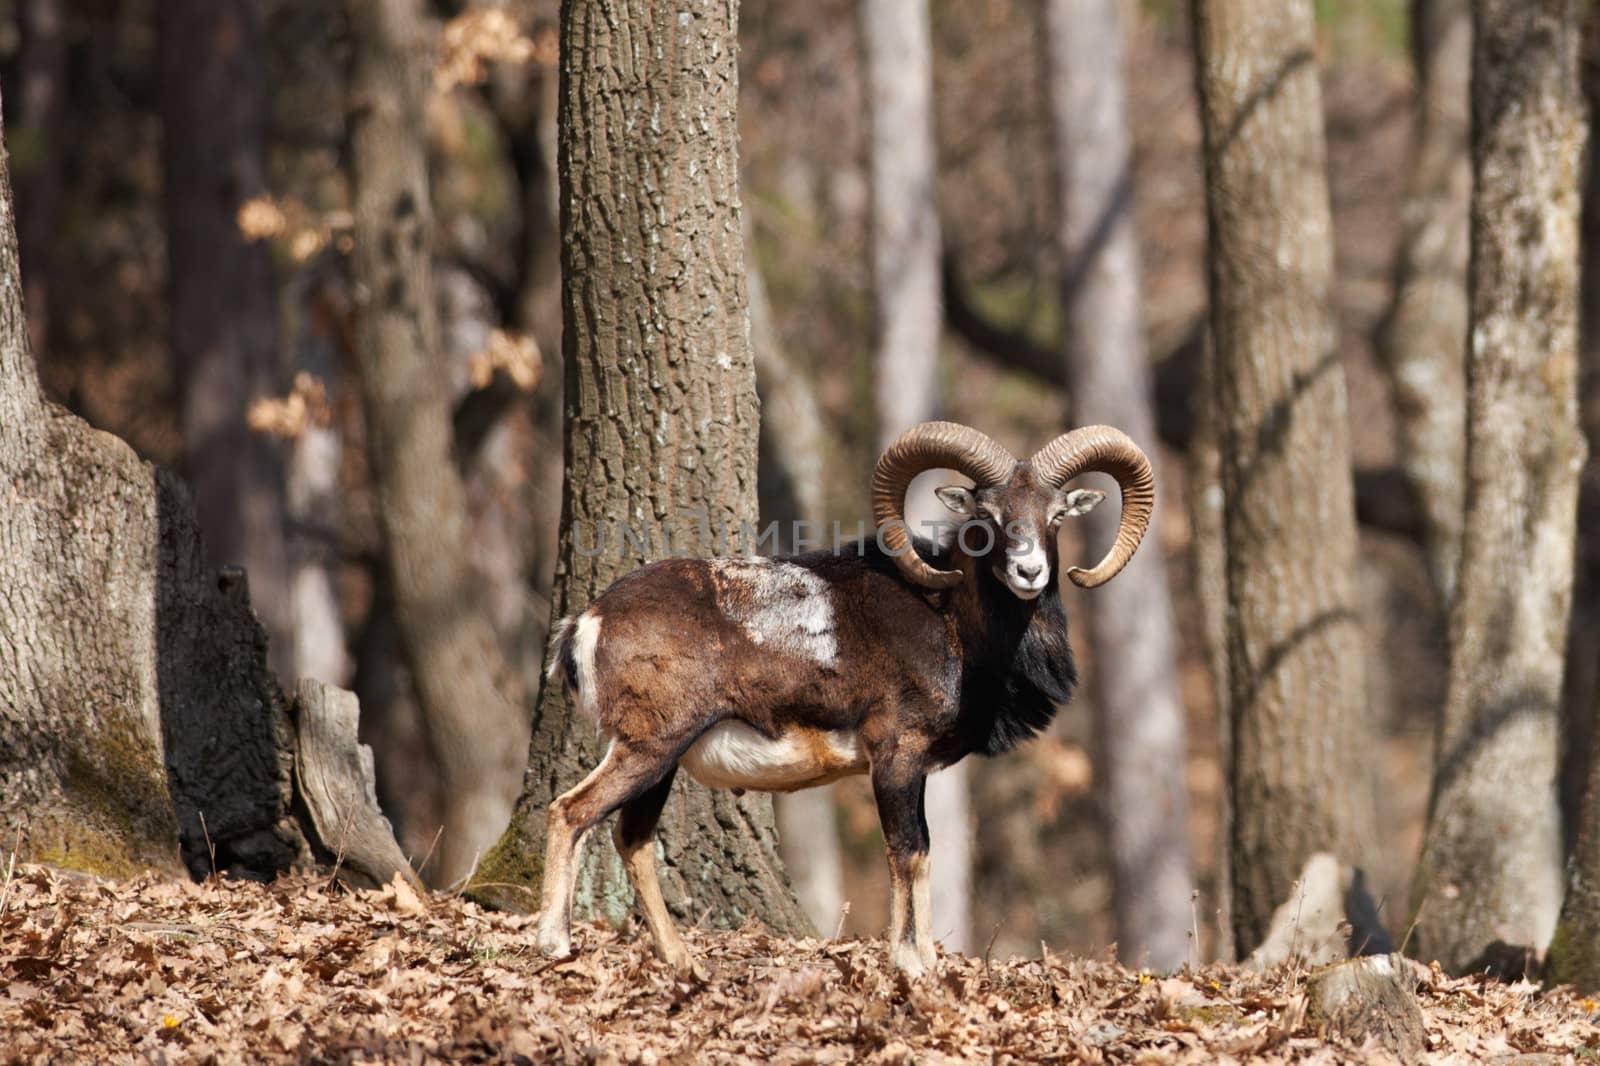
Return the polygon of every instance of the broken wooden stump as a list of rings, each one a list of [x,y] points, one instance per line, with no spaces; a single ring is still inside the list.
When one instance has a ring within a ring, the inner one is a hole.
[[[427,891],[394,838],[393,832],[376,799],[374,763],[371,748],[358,742],[359,703],[354,693],[311,679],[300,680],[296,708],[296,778],[319,839],[335,855],[338,867],[351,870],[380,887],[399,876],[420,894]]]
[[[1358,1048],[1370,1039],[1405,1062],[1415,1061],[1426,1049],[1426,1037],[1422,1015],[1415,991],[1416,981],[1411,963],[1400,954],[1364,956],[1329,966],[1314,973],[1307,981],[1307,1019],[1314,1025]]]

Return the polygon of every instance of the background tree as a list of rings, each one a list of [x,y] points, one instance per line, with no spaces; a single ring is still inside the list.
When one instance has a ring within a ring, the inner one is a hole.
[[[778,522],[780,550],[794,551],[794,532],[828,530],[823,498],[825,433],[812,388],[800,369],[787,358],[776,330],[762,275],[757,267],[746,223],[746,274],[752,346],[761,416],[758,474],[759,507],[762,524]],[[826,786],[773,795],[780,856],[788,869],[797,899],[816,928],[825,933],[836,930],[843,918],[842,864],[834,787]]]
[[[1582,197],[1580,242],[1579,417],[1588,446],[1588,461],[1580,481],[1577,532],[1576,568],[1564,683],[1562,789],[1563,820],[1569,848],[1582,827],[1581,809],[1593,746],[1594,710],[1600,698],[1600,166],[1586,167]],[[1590,8],[1584,20],[1584,38],[1579,62],[1580,76],[1592,130],[1595,115],[1600,113],[1600,9]]]
[[[715,555],[717,534],[756,519],[758,406],[749,337],[737,179],[737,6],[724,0],[700,0],[671,10],[639,0],[564,5],[560,33],[564,70],[559,112],[562,216],[566,474],[553,617],[575,613],[619,575],[668,551],[660,530],[671,529],[673,549]],[[775,850],[770,802],[764,796],[709,792],[680,776],[662,819],[662,888],[675,917],[730,928],[756,917],[780,934],[811,928],[790,892]],[[547,804],[596,765],[601,754],[593,725],[573,710],[561,685],[546,684],[537,703],[524,789],[510,827],[483,863],[473,893],[525,909],[537,897]],[[622,919],[629,897],[624,873],[610,848],[593,848],[580,860],[577,914]],[[622,527],[652,536],[648,546],[622,537]],[[697,536],[701,509],[712,538]]]
[[[419,0],[350,0],[352,126],[350,148],[355,247],[352,264],[356,293],[356,339],[369,457],[376,483],[395,618],[418,693],[428,739],[442,775],[443,824],[437,880],[447,884],[466,876],[508,821],[517,792],[527,725],[519,685],[479,604],[482,593],[471,570],[464,488],[452,457],[451,413],[440,353],[431,257],[431,207],[423,126],[423,96],[430,73]]]
[[[940,230],[937,199],[933,91],[933,61],[927,0],[860,0],[860,14],[870,135],[868,152],[871,190],[869,249],[875,325],[875,396],[880,450],[916,423],[939,417],[940,352],[942,317],[940,298]],[[948,950],[965,951],[971,948],[972,828],[968,764],[959,763],[927,778],[924,799],[931,834],[930,873],[933,936]]]
[[[21,205],[16,226],[21,259],[26,265],[26,304],[33,352],[48,353],[49,304],[52,273],[51,237],[59,219],[62,151],[60,141],[65,110],[67,45],[66,16],[63,0],[26,0],[16,6],[17,28],[21,42],[17,82],[20,90],[7,97],[15,102],[15,115],[9,119],[12,141],[26,145],[25,164],[14,167],[15,192]]]
[[[1553,932],[1562,893],[1562,845],[1557,790],[1559,712],[1572,580],[1577,488],[1585,448],[1577,420],[1579,170],[1584,145],[1584,114],[1577,70],[1579,28],[1576,0],[1479,0],[1474,4],[1472,257],[1465,518],[1459,579],[1450,614],[1450,674],[1446,703],[1440,719],[1429,821],[1413,893],[1417,952],[1458,973],[1495,963],[1504,948],[1540,952]]]
[[[1057,244],[1063,265],[1066,372],[1075,424],[1114,424],[1157,455],[1149,369],[1142,334],[1138,253],[1134,224],[1124,78],[1123,30],[1116,0],[1050,0],[1043,18],[1048,90],[1061,204]],[[1190,942],[1192,919],[1183,708],[1179,700],[1171,603],[1162,553],[1149,550],[1138,553],[1116,582],[1089,597],[1096,763],[1112,868],[1115,932],[1121,958],[1165,971],[1193,957]],[[1115,536],[1119,512],[1109,508],[1086,516],[1090,556],[1102,555]],[[1152,529],[1159,540],[1159,510]]]
[[[1465,448],[1465,350],[1467,327],[1468,216],[1473,182],[1469,148],[1472,23],[1469,0],[1412,0],[1412,52],[1417,82],[1412,156],[1401,217],[1402,233],[1395,271],[1394,296],[1381,346],[1394,388],[1400,462],[1420,501],[1430,570],[1443,605],[1453,592],[1460,546]]]
[[[1244,0],[1197,0],[1194,31],[1202,118],[1210,244],[1211,326],[1216,355],[1215,414],[1221,454],[1229,605],[1229,682],[1232,912],[1238,952],[1247,953],[1264,937],[1273,909],[1285,899],[1306,857],[1321,849],[1358,862],[1375,839],[1373,800],[1362,750],[1367,731],[1354,579],[1356,560],[1345,392],[1329,305],[1332,264],[1321,94],[1315,60],[1313,14],[1308,0],[1263,5]]]
[[[1600,760],[1591,749],[1588,759],[1589,779],[1578,815],[1577,841],[1569,868],[1559,918],[1548,948],[1545,977],[1551,984],[1573,984],[1582,992],[1592,992],[1600,987],[1600,902]],[[1593,724],[1600,722],[1600,705],[1591,712],[1590,737],[1600,736]]]
[[[255,607],[267,630],[274,668],[293,677],[293,624],[285,534],[284,462],[277,441],[251,432],[245,415],[253,399],[281,394],[286,384],[279,347],[276,290],[268,248],[248,242],[237,224],[241,206],[266,192],[266,144],[268,109],[260,20],[255,0],[177,0],[159,5],[161,136],[171,313],[171,349],[181,401],[185,473],[192,487],[208,551],[213,562],[246,565],[253,581]]]

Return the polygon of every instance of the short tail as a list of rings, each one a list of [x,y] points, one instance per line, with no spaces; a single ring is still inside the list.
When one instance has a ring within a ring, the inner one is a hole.
[[[571,691],[577,692],[579,685],[578,669],[574,654],[573,643],[578,615],[564,616],[557,624],[551,639],[547,677],[553,681],[560,677]]]

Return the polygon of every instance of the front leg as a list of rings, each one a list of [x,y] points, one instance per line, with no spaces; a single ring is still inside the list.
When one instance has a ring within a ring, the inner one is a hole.
[[[915,979],[937,963],[930,930],[930,897],[928,877],[929,833],[924,810],[925,773],[920,763],[890,760],[882,766],[874,765],[872,773],[873,791],[886,843],[891,881],[891,919],[888,948],[891,965]]]

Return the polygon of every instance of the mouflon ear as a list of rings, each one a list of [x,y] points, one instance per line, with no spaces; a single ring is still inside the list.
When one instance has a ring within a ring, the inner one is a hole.
[[[970,517],[975,513],[975,497],[970,489],[960,486],[944,486],[936,489],[935,493],[949,510],[959,515]]]
[[[1064,514],[1070,516],[1077,516],[1085,514],[1091,511],[1105,499],[1106,493],[1097,490],[1079,489],[1067,493],[1065,500],[1066,507]]]

